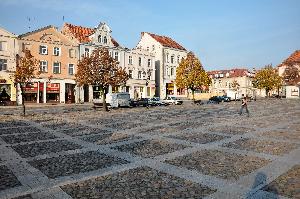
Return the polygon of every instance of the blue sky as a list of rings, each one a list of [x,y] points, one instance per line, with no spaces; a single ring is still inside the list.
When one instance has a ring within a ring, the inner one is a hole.
[[[185,0],[79,0],[0,0],[0,26],[16,34],[21,34],[29,31],[29,25],[32,30],[51,24],[61,28],[63,21],[89,27],[95,27],[101,21],[106,22],[112,29],[114,38],[125,47],[134,48],[140,38],[140,32],[145,31],[171,37],[186,48],[197,54],[206,70],[235,68],[236,67],[259,68],[271,63],[276,66],[293,52],[300,48],[300,0],[294,0]],[[28,17],[31,19],[29,23]]]

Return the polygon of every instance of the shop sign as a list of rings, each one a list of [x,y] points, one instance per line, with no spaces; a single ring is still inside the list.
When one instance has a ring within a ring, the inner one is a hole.
[[[58,83],[48,83],[47,86],[46,91],[47,89],[47,93],[59,93],[60,91],[60,84]]]

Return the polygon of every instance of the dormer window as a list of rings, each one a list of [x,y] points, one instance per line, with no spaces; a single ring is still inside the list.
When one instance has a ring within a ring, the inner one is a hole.
[[[102,36],[100,34],[98,37],[98,42],[101,43],[102,43]]]
[[[104,44],[107,44],[107,37],[105,35],[104,37],[103,41],[104,39]]]
[[[224,75],[222,74],[220,74],[220,77],[224,77]]]

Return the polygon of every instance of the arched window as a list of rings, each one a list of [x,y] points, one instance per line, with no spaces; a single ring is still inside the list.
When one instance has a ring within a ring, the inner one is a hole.
[[[100,34],[98,37],[98,42],[101,43],[102,43],[102,36]]]
[[[107,38],[108,37],[104,36],[104,44],[107,44]]]

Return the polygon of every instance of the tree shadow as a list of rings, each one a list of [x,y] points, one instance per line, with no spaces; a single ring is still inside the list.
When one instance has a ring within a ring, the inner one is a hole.
[[[267,183],[267,178],[266,174],[262,172],[258,172],[255,178],[255,180],[252,186],[250,191],[247,193],[246,198],[249,199],[279,199],[278,192],[277,188],[273,186],[268,186]],[[263,191],[265,192],[262,192]]]

